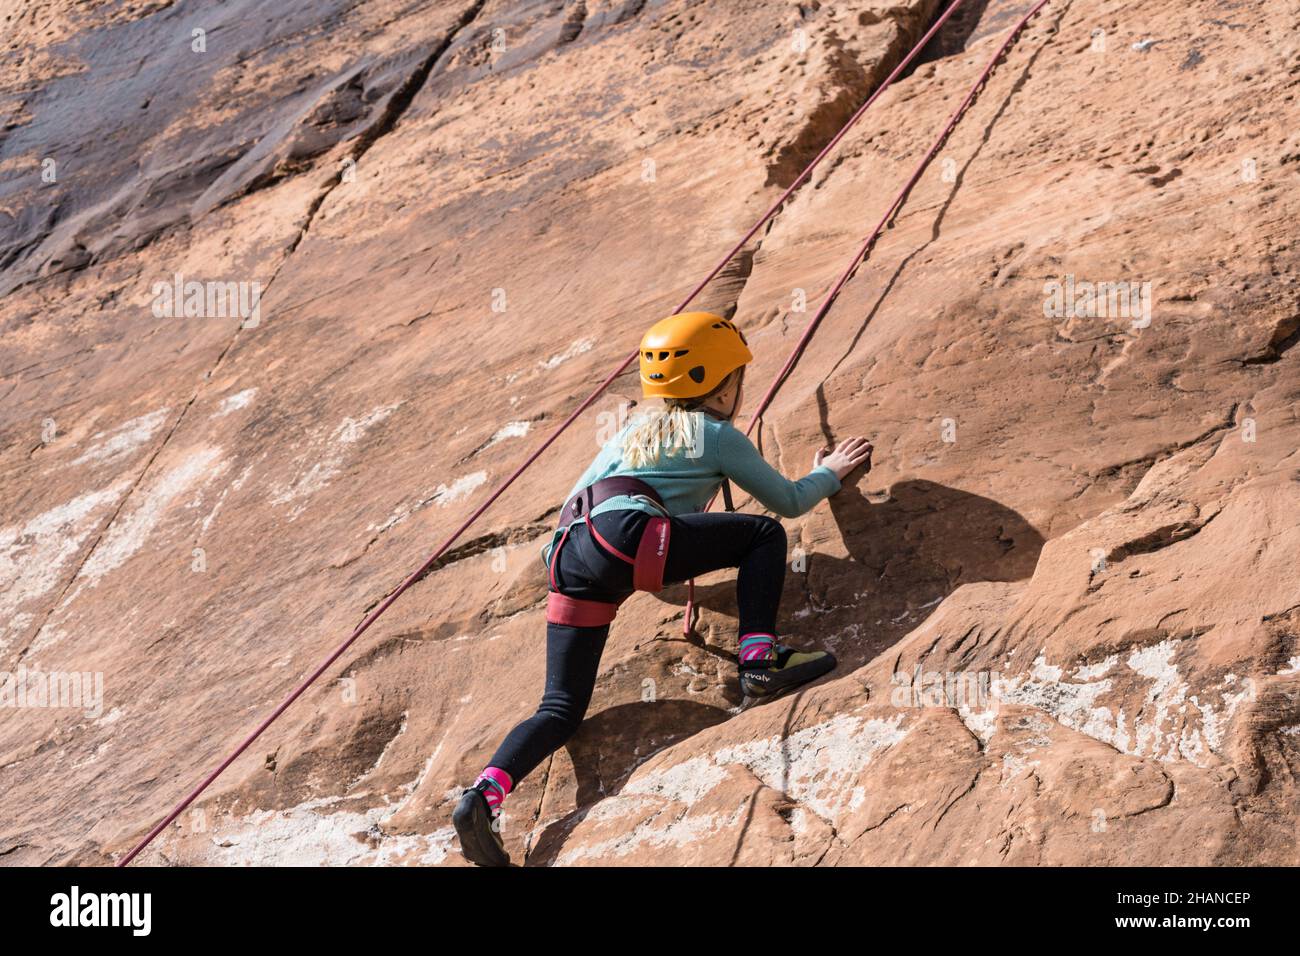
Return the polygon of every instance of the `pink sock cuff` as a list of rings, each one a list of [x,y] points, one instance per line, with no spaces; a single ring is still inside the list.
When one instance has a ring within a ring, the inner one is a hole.
[[[513,782],[509,774],[499,768],[491,767],[486,767],[479,776],[479,779],[488,779],[492,781],[500,787],[504,794],[508,794],[511,790],[513,786]]]

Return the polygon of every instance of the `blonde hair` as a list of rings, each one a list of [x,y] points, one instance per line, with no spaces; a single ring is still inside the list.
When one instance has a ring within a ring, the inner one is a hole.
[[[665,453],[671,455],[683,451],[696,458],[700,453],[701,427],[704,401],[744,380],[744,365],[729,373],[710,393],[693,399],[668,399],[662,407],[646,413],[630,427],[622,441],[622,464],[634,469],[641,469],[657,463]]]
[[[702,411],[679,404],[668,404],[649,412],[633,423],[625,435],[622,444],[622,462],[633,469],[641,469],[657,463],[665,453],[670,455],[696,448],[699,440]]]

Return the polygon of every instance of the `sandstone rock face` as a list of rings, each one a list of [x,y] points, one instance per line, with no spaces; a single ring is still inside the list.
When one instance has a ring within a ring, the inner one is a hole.
[[[389,2],[75,4],[59,0],[6,15],[0,105],[0,668],[8,675],[0,734],[0,861],[109,863],[128,849],[433,549],[757,217],[910,47],[941,6],[934,2]],[[504,830],[514,860],[534,865],[1295,863],[1300,760],[1300,311],[1295,224],[1300,215],[1295,4],[1052,2],[1022,36],[844,292],[761,427],[764,454],[792,475],[832,436],[868,433],[878,447],[874,469],[788,528],[792,551],[780,626],[795,642],[832,648],[842,665],[831,677],[781,702],[739,711],[731,574],[700,580],[697,633],[682,637],[683,589],[631,599],[613,627],[587,724],[509,798]],[[451,806],[511,725],[532,711],[542,686],[544,586],[537,554],[570,484],[637,395],[627,375],[144,855],[148,863],[462,864],[449,824]],[[780,366],[813,307],[1028,2],[971,0],[927,54],[696,304],[733,313],[755,347],[750,399]],[[17,678],[99,674],[103,694],[76,707],[13,706]]]

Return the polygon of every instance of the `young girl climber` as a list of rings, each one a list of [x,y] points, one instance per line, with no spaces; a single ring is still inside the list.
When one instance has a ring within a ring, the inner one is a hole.
[[[505,797],[520,780],[569,739],[581,723],[593,691],[599,660],[619,604],[637,590],[653,590],[719,569],[737,567],[739,683],[746,699],[767,699],[809,682],[832,670],[837,661],[826,651],[800,652],[776,642],[776,623],[785,570],[786,538],[781,522],[763,515],[701,512],[727,478],[782,517],[797,517],[840,489],[842,479],[870,458],[871,446],[864,438],[853,437],[815,455],[813,471],[796,481],[786,480],[731,423],[741,403],[743,371],[753,357],[743,336],[731,321],[707,312],[676,314],[655,324],[642,339],[639,358],[643,396],[663,399],[663,406],[633,421],[605,445],[577,483],[561,513],[557,531],[544,552],[549,578],[545,691],[537,712],[511,730],[471,789],[465,791],[452,816],[465,858],[483,867],[509,864],[495,821]]]

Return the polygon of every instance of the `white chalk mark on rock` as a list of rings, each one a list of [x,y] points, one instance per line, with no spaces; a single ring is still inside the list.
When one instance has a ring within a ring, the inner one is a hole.
[[[165,407],[126,422],[114,429],[97,433],[90,438],[92,444],[77,458],[73,460],[72,465],[104,464],[131,452],[146,444],[164,423],[169,409]]]
[[[82,494],[23,523],[0,529],[0,651],[23,631],[32,618],[31,614],[19,614],[20,607],[52,591],[62,578],[65,565],[77,555],[98,524],[99,516],[104,510],[112,507],[130,487],[130,480],[123,479],[103,489]]]
[[[291,482],[273,492],[270,498],[271,503],[277,505],[294,503],[288,515],[288,521],[297,518],[307,507],[307,499],[327,486],[341,471],[350,448],[361,440],[372,427],[389,417],[403,403],[399,401],[390,405],[377,407],[359,418],[345,418],[322,443],[318,435],[312,439],[313,447],[324,446],[322,454],[304,471],[300,471]]]
[[[131,513],[115,521],[81,569],[79,576],[80,585],[70,600],[84,587],[96,587],[105,575],[121,566],[141,549],[149,536],[163,519],[172,503],[195,486],[220,473],[220,448],[203,448],[194,452],[168,471],[145,492],[143,499]]]
[[[224,417],[249,405],[256,396],[258,390],[255,386],[231,395],[222,400],[217,409],[210,417],[214,419]]]

